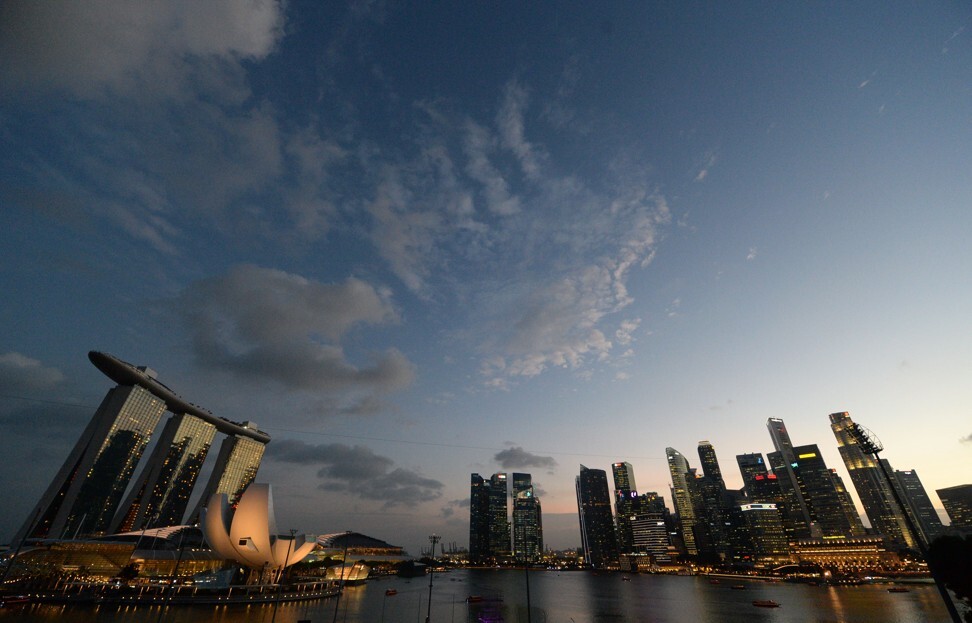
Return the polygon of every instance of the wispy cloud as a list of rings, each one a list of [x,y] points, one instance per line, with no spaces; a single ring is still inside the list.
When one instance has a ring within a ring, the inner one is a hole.
[[[718,154],[714,151],[709,151],[704,155],[702,163],[694,179],[695,182],[703,182],[707,177],[711,168],[718,162]]]
[[[268,447],[267,460],[283,463],[319,467],[317,475],[321,480],[319,488],[325,491],[343,492],[366,500],[382,501],[386,507],[402,505],[411,506],[437,499],[442,495],[443,484],[437,480],[425,477],[417,472],[397,467],[392,459],[375,453],[367,447],[341,444],[323,444],[317,445],[295,440],[278,440]]]
[[[972,444],[972,434],[969,435],[961,438],[960,441],[962,443],[967,443]]]
[[[757,248],[755,247],[750,247],[745,260],[750,261],[756,259],[758,252]]]
[[[518,446],[515,446],[499,452],[494,456],[494,460],[500,464],[503,469],[513,469],[530,467],[534,467],[546,469],[552,469],[557,466],[557,462],[552,457],[546,456],[542,456],[531,453]]]

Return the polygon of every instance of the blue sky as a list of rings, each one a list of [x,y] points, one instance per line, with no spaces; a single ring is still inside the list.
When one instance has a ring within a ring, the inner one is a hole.
[[[273,436],[259,479],[273,483],[280,524],[318,533],[355,529],[417,550],[430,532],[465,546],[470,472],[530,471],[541,488],[549,546],[578,546],[573,480],[579,464],[606,469],[617,459],[633,463],[640,489],[667,493],[666,445],[694,459],[697,441],[711,440],[732,485],[739,486],[735,454],[772,450],[765,419],[783,417],[796,443],[816,443],[844,476],[826,415],[845,410],[880,436],[894,467],[917,470],[929,490],[972,481],[972,359],[970,273],[972,266],[972,10],[962,3],[805,3],[451,4],[218,2],[123,5],[7,2],[0,10],[0,215],[3,343],[0,347],[0,486],[10,502],[0,521],[0,540],[10,537],[50,479],[110,383],[85,358],[93,348],[157,370],[161,380],[188,399],[232,420],[253,420]]]

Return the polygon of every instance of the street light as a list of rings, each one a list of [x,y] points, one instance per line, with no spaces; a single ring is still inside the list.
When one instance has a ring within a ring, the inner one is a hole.
[[[433,533],[429,538],[431,544],[430,561],[430,568],[429,597],[426,623],[430,623],[432,596],[433,581],[435,564],[434,553],[435,547],[441,538]]]
[[[855,442],[864,453],[870,455],[878,465],[895,502],[907,525],[913,536],[913,539],[926,563],[946,607],[954,623],[961,623],[961,619],[947,590],[934,568],[926,546],[917,527],[908,512],[904,502],[901,498],[886,465],[880,460],[879,453],[885,449],[875,433],[855,422],[850,426],[849,431]]]

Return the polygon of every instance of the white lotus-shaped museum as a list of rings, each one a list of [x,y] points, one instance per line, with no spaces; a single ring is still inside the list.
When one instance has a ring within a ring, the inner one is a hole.
[[[229,506],[226,494],[215,494],[211,496],[203,513],[203,530],[211,549],[220,555],[253,569],[279,572],[307,556],[316,545],[316,537],[304,534],[277,535],[270,484],[254,484],[249,486],[241,497],[235,511]]]

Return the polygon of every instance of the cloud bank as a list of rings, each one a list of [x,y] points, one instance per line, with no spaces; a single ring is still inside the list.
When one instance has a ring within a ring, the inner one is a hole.
[[[525,450],[521,447],[515,446],[499,452],[494,456],[494,460],[500,464],[503,469],[513,469],[530,467],[534,467],[546,469],[552,469],[557,466],[557,462],[552,457],[536,455]]]
[[[386,392],[408,386],[414,378],[414,367],[401,352],[393,348],[371,354],[369,365],[353,365],[340,345],[341,338],[355,327],[393,323],[399,321],[388,291],[353,278],[337,284],[325,284],[281,271],[243,264],[224,275],[200,280],[187,287],[172,303],[191,335],[194,355],[200,363],[248,379],[272,380],[290,389],[317,391],[360,389],[376,392]]]
[[[317,475],[321,480],[319,488],[325,491],[343,492],[367,500],[381,501],[387,507],[402,505],[410,507],[439,498],[442,494],[443,483],[423,476],[416,472],[397,467],[391,459],[377,454],[364,446],[350,446],[343,444],[326,444],[316,445],[294,440],[279,440],[268,446],[267,459],[278,462],[309,466],[320,466]]]

